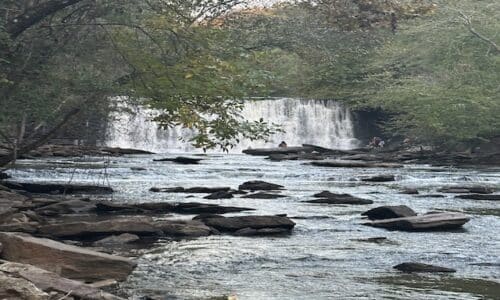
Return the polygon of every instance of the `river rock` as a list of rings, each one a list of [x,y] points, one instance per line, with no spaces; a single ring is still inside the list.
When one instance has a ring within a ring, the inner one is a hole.
[[[35,209],[36,213],[46,216],[52,216],[64,214],[88,213],[95,210],[96,208],[95,204],[88,201],[83,200],[79,199],[72,199],[68,200],[65,200]]]
[[[45,292],[51,292],[56,291],[66,295],[80,299],[93,300],[124,300],[124,299],[103,291],[88,284],[62,277],[55,273],[29,265],[10,262],[7,262],[0,265],[0,274],[7,274],[10,276],[14,276],[19,279],[27,280],[36,287],[36,288]],[[49,299],[47,298],[38,298],[31,296],[23,299]],[[67,297],[59,297],[56,299],[62,299]]]
[[[9,274],[0,271],[0,299],[11,300],[17,299],[28,300],[50,300],[50,295],[44,292],[29,281],[25,279],[16,277]]]
[[[360,180],[367,182],[388,182],[395,181],[395,176],[393,175],[379,175],[375,176],[367,178],[363,178]]]
[[[241,151],[244,153],[249,155],[262,156],[267,156],[279,154],[289,154],[308,153],[312,152],[315,150],[311,147],[279,147],[275,148],[262,148],[248,149]]]
[[[87,281],[95,281],[107,279],[124,280],[136,266],[136,263],[129,259],[122,257],[105,254],[75,246],[69,245],[43,238],[37,238],[29,236],[11,233],[0,233],[0,242],[3,244],[4,248],[1,254],[1,258],[9,261],[30,264],[49,271],[54,272],[64,277]]]
[[[443,267],[427,264],[420,263],[406,262],[407,263],[402,263],[395,266],[393,268],[403,272],[411,273],[416,272],[426,272],[431,273],[444,272],[451,273],[456,272],[456,270],[449,268]]]
[[[26,191],[32,193],[50,194],[54,193],[67,194],[108,194],[113,193],[113,189],[111,187],[103,186],[68,184],[42,183],[33,183],[13,182],[7,181],[2,183],[9,188],[17,190],[21,190]]]
[[[416,216],[417,214],[410,208],[404,205],[399,205],[397,206],[383,206],[371,209],[367,211],[362,213],[363,216],[367,216],[370,220],[374,220],[391,219],[396,218]]]
[[[406,188],[400,191],[402,192],[399,193],[404,194],[415,195],[419,194],[419,191],[417,189],[413,188]]]
[[[134,234],[126,233],[122,233],[124,234],[116,235],[108,236],[108,237],[101,239],[93,243],[94,245],[101,246],[111,245],[122,244],[132,243],[137,241],[140,240],[140,237]]]
[[[234,197],[232,193],[228,191],[218,191],[204,197],[202,198],[207,199],[229,199]]]
[[[260,229],[248,228],[244,228],[234,232],[233,234],[239,236],[260,236],[277,235],[288,234],[290,233],[290,229],[284,228],[264,228]]]
[[[11,176],[6,173],[5,173],[1,171],[0,172],[0,180],[3,180],[11,178]]]
[[[162,230],[165,236],[176,237],[196,237],[207,236],[212,233],[212,229],[207,226],[201,221],[158,221],[154,223],[156,227]]]
[[[482,194],[492,194],[495,190],[492,188],[482,186],[462,187],[457,186],[455,187],[445,187],[438,190],[439,192],[446,193],[454,193],[463,194],[467,193]]]
[[[328,191],[323,191],[312,196],[321,199],[309,200],[304,202],[308,203],[331,204],[342,204],[363,205],[371,204],[374,202],[371,200],[359,198],[348,194],[340,194],[332,193]]]
[[[262,199],[274,199],[288,197],[285,195],[276,194],[272,193],[258,192],[259,193],[255,193],[242,196],[241,198]]]
[[[266,190],[280,190],[284,189],[284,187],[280,185],[266,182],[265,181],[255,180],[256,181],[251,181],[245,182],[238,187],[239,190],[247,190],[254,191],[261,190],[259,191]]]
[[[217,192],[221,191],[225,191],[227,192],[231,190],[231,188],[229,187],[196,187],[186,188],[182,187],[164,188],[160,188],[154,187],[150,189],[150,191],[154,192],[158,192],[179,193],[206,193],[208,194]]]
[[[401,164],[391,163],[369,162],[360,161],[352,160],[324,160],[322,161],[314,161],[310,163],[311,165],[324,167],[347,168],[400,168],[404,166]]]
[[[159,162],[168,161],[180,164],[199,164],[200,161],[202,161],[202,159],[185,157],[178,156],[180,157],[172,158],[167,158],[157,159],[153,159],[153,161]]]
[[[46,235],[60,238],[63,237],[73,237],[84,238],[97,235],[108,235],[126,233],[131,233],[139,235],[157,235],[159,232],[158,228],[153,225],[153,220],[151,217],[143,216],[126,217],[114,218],[107,220],[95,222],[78,221],[76,222],[68,222],[44,225],[39,228],[39,233]]]
[[[466,223],[471,219],[464,214],[451,212],[447,212],[445,213],[436,213],[417,216],[397,218],[379,220],[363,223],[365,225],[393,230],[408,231],[443,231],[461,228]]]
[[[479,200],[499,201],[500,201],[500,194],[467,194],[463,195],[458,195],[454,197],[456,198],[464,199]]]
[[[239,212],[243,211],[254,210],[255,209],[242,207],[222,206],[214,204],[208,204],[193,202],[187,202],[183,203],[177,203],[174,207],[172,211],[173,212],[181,214],[201,214],[205,213],[216,214],[222,214],[234,212]]]
[[[206,225],[214,228],[222,232],[235,232],[241,229],[248,228],[256,229],[271,228],[281,228],[290,231],[296,224],[287,217],[271,216],[239,216],[237,217],[215,217],[211,218],[203,219],[202,220]]]

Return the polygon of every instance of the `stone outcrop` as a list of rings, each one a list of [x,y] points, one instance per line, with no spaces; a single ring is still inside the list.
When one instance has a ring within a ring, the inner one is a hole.
[[[159,162],[163,162],[167,161],[176,163],[181,164],[200,164],[198,163],[203,159],[186,157],[178,156],[180,157],[171,158],[153,159],[153,161]]]
[[[416,216],[371,221],[363,224],[364,225],[383,228],[391,230],[410,231],[446,231],[460,228],[471,219],[467,216],[460,213],[447,212],[445,213],[435,213]]]
[[[375,176],[366,178],[362,178],[361,180],[367,182],[389,182],[394,181],[396,180],[394,175],[379,175]]]
[[[435,273],[444,272],[448,273],[452,273],[456,272],[456,270],[449,268],[438,266],[427,264],[420,263],[406,262],[407,263],[402,263],[395,266],[393,268],[403,272],[412,273],[418,272]]]
[[[241,198],[261,199],[275,199],[288,197],[285,195],[277,194],[273,193],[259,192],[255,193],[242,196]]]
[[[238,187],[239,190],[262,191],[279,190],[285,189],[284,188],[284,187],[280,185],[266,182],[265,181],[255,180],[256,181],[251,181],[245,182]]]
[[[371,204],[374,202],[371,200],[359,198],[348,194],[340,194],[332,193],[328,191],[323,191],[312,196],[320,199],[309,200],[304,202],[310,203],[327,204],[342,204],[363,205]]]
[[[58,274],[66,278],[88,281],[95,281],[107,279],[125,280],[135,267],[136,263],[129,259],[122,257],[110,255],[70,245],[47,239],[11,233],[2,233],[0,235],[0,242],[3,246],[3,250],[0,256],[3,259],[14,262],[29,264]]]
[[[494,193],[495,190],[492,188],[484,186],[455,186],[451,187],[444,187],[438,190],[438,192],[447,193],[454,193],[463,194],[467,193],[480,194],[490,194]]]
[[[246,216],[232,217],[212,216],[208,218],[202,218],[201,221],[206,225],[214,228],[222,232],[236,232],[243,229],[248,228],[254,229],[258,230],[268,228],[266,229],[277,228],[286,230],[291,231],[296,224],[287,217],[279,216]]]
[[[113,193],[113,189],[109,187],[105,186],[84,185],[72,184],[41,183],[14,182],[10,181],[4,181],[3,185],[11,189],[26,191],[31,193],[50,194],[58,193],[61,194],[108,194]]]
[[[454,197],[457,198],[464,199],[477,200],[496,201],[500,201],[500,194],[465,194],[463,195],[458,195]]]
[[[402,164],[394,163],[372,162],[359,161],[355,160],[323,160],[321,161],[314,161],[310,163],[311,165],[324,167],[347,168],[400,168],[404,166]]]
[[[152,192],[156,192],[175,193],[206,193],[208,194],[217,192],[221,191],[225,191],[227,192],[231,190],[231,188],[229,187],[193,187],[189,188],[179,187],[163,188],[153,187],[149,190]]]
[[[363,216],[367,216],[371,220],[376,220],[389,219],[405,217],[411,217],[417,215],[412,209],[406,206],[402,205],[396,206],[383,206],[372,209],[362,213]]]

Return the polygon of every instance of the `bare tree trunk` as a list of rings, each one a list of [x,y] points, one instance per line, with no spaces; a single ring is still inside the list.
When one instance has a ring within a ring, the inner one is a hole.
[[[9,154],[0,158],[0,168],[6,166],[13,161],[15,161],[18,157],[28,153],[33,150],[34,150],[48,142],[53,136],[75,116],[82,110],[80,108],[76,108],[66,113],[63,119],[52,127],[53,128],[39,138],[32,142],[13,151]]]

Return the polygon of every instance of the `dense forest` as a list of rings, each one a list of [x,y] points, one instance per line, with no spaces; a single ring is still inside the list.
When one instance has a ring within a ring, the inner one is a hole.
[[[34,0],[16,1],[3,0],[0,6],[0,135],[10,160],[47,142],[55,133],[81,113],[106,118],[109,109],[117,109],[116,96],[126,96],[127,101],[145,104],[162,112],[156,119],[161,127],[180,125],[195,129],[199,134],[190,141],[200,148],[230,147],[242,137],[263,139],[280,128],[263,120],[250,122],[241,119],[239,113],[246,97],[286,96],[337,100],[359,109],[382,109],[389,117],[382,126],[388,135],[400,136],[439,146],[454,147],[458,144],[472,145],[500,134],[500,93],[499,1],[358,0],[350,1],[331,0],[284,2],[266,7],[253,7],[244,1],[142,1]]]

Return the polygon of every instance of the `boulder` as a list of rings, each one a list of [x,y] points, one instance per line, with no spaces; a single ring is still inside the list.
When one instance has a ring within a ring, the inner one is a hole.
[[[281,185],[270,183],[263,181],[255,180],[257,181],[249,181],[242,184],[237,188],[240,190],[249,190],[254,191],[259,190],[263,191],[264,190],[281,190],[285,188]]]
[[[108,236],[108,237],[101,239],[93,243],[94,245],[101,246],[111,245],[122,244],[132,243],[137,241],[140,240],[140,237],[134,234],[124,233],[123,234],[117,235]]]
[[[39,233],[46,235],[60,238],[65,237],[73,237],[84,238],[97,235],[109,235],[125,233],[131,233],[139,235],[156,235],[160,232],[153,224],[153,220],[151,217],[143,216],[132,216],[130,217],[126,217],[114,218],[107,220],[95,222],[78,221],[76,222],[68,222],[44,225],[39,228]]]
[[[499,201],[500,201],[500,194],[466,194],[462,195],[458,195],[454,197],[456,198],[464,199],[479,200]]]
[[[202,161],[202,159],[185,157],[178,156],[180,157],[172,158],[167,158],[157,159],[153,159],[153,161],[159,162],[168,161],[180,164],[199,164],[200,161]]]
[[[127,258],[105,254],[75,246],[69,245],[43,238],[37,238],[29,236],[11,233],[0,233],[0,243],[3,243],[4,248],[1,254],[1,258],[9,261],[29,264],[58,274],[66,278],[88,281],[95,281],[107,279],[125,280],[135,267],[136,263]]]
[[[65,214],[88,213],[95,210],[96,208],[95,204],[91,203],[91,202],[78,199],[73,199],[69,200],[65,200],[55,203],[51,204],[35,209],[36,213],[46,216],[52,216]]]
[[[0,271],[0,299],[11,300],[17,299],[28,300],[50,300],[50,295],[44,292],[29,281],[25,279],[10,275],[6,273]]]
[[[34,286],[41,291],[48,292],[56,291],[69,296],[84,300],[124,300],[124,299],[108,293],[90,285],[77,281],[61,277],[57,274],[31,265],[8,262],[0,265],[0,274],[7,274],[10,276],[14,276],[19,279],[29,281]],[[33,297],[37,294],[33,294],[29,297],[23,299],[49,299],[44,297],[40,298]],[[57,299],[62,299],[66,297],[60,297]],[[0,280],[1,283],[4,280]]]
[[[241,198],[261,199],[272,199],[283,198],[287,197],[286,195],[282,195],[278,194],[261,192],[257,192],[257,193],[250,194],[242,196]]]
[[[436,213],[417,216],[397,218],[379,220],[363,223],[364,225],[383,228],[391,230],[410,231],[446,231],[460,228],[471,219],[467,216],[460,213],[447,212],[445,213]]]
[[[312,152],[315,150],[311,147],[279,147],[275,148],[262,148],[248,149],[241,151],[244,153],[249,155],[260,156],[266,156],[278,154],[289,154],[308,153]]]
[[[374,220],[391,219],[396,218],[416,216],[417,214],[410,208],[406,206],[402,205],[396,206],[383,206],[371,209],[367,211],[362,213],[363,216],[367,216],[370,220]]]
[[[489,187],[482,186],[478,186],[464,187],[457,186],[453,187],[445,187],[438,190],[438,192],[447,193],[454,193],[463,194],[467,193],[482,194],[492,194],[494,191],[494,189]]]
[[[227,199],[232,198],[234,197],[232,193],[228,191],[218,191],[204,197],[204,199]]]
[[[375,176],[366,178],[362,178],[361,180],[367,182],[388,182],[395,181],[395,176],[393,175],[379,175]]]
[[[206,193],[208,194],[217,192],[221,191],[225,191],[227,192],[231,190],[231,188],[229,187],[198,187],[186,188],[182,187],[164,188],[163,188],[154,187],[150,189],[150,191],[154,192],[158,192],[179,193]]]
[[[241,229],[248,228],[256,229],[271,228],[278,228],[285,229],[290,231],[296,224],[287,217],[273,216],[240,216],[238,217],[218,217],[202,219],[202,220],[206,225],[214,228],[222,232],[235,232]]]
[[[234,232],[233,234],[239,236],[258,236],[279,235],[288,234],[290,233],[290,229],[284,228],[264,228],[260,229],[248,228],[244,228]]]
[[[54,193],[67,194],[108,194],[113,193],[113,189],[111,187],[103,186],[68,184],[42,183],[27,183],[7,181],[3,183],[6,187],[17,190],[21,190],[26,191],[32,193],[41,193],[50,194]]]
[[[324,160],[322,161],[314,161],[310,163],[311,165],[324,167],[347,168],[400,168],[404,166],[401,164],[391,163],[369,162],[360,161],[352,160]]]
[[[238,207],[226,206],[222,206],[214,204],[206,204],[194,202],[187,202],[185,203],[177,203],[171,212],[182,214],[202,214],[206,213],[215,214],[222,214],[226,213],[246,211],[251,210],[255,210],[251,208]]]
[[[443,272],[451,273],[456,272],[456,270],[449,268],[437,266],[426,264],[421,263],[405,262],[407,263],[402,263],[395,266],[393,268],[403,272],[409,273],[418,272],[426,272],[430,273]]]
[[[371,204],[374,202],[371,200],[359,198],[348,194],[338,194],[332,193],[328,191],[323,191],[312,196],[321,199],[309,200],[304,202],[308,203],[331,204],[342,204],[363,205]]]
[[[202,222],[198,221],[158,221],[154,223],[156,227],[162,230],[165,236],[176,237],[194,237],[207,236],[211,234],[212,230]]]

